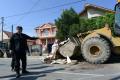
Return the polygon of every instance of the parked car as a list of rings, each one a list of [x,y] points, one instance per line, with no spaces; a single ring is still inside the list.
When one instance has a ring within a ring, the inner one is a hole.
[[[42,56],[42,46],[38,44],[37,45],[33,45],[29,46],[30,55]]]

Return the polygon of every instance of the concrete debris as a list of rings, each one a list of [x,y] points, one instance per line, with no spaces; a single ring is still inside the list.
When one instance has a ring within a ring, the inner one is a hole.
[[[70,60],[70,62],[67,61],[67,59],[59,59],[55,60],[47,57],[47,58],[44,59],[44,63],[49,64],[70,64],[74,65],[78,63],[78,61],[76,60]]]
[[[71,63],[71,58],[70,60],[69,56],[67,56],[67,62],[68,64]]]
[[[67,63],[66,59],[57,59],[59,60],[54,60],[50,63],[53,64],[66,64]]]
[[[71,63],[68,63],[72,65],[78,64],[78,61],[76,60],[71,60]]]
[[[73,65],[78,63],[78,61],[76,60],[72,60],[68,57],[65,59],[55,59],[54,60],[53,55],[48,55],[50,56],[45,55],[47,56],[44,56],[40,59],[42,63],[51,64],[73,64]]]

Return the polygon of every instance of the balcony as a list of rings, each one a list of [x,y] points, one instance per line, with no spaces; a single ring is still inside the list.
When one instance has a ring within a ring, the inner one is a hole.
[[[57,35],[55,34],[51,34],[49,35],[44,35],[40,36],[39,34],[40,39],[47,38],[53,38]]]

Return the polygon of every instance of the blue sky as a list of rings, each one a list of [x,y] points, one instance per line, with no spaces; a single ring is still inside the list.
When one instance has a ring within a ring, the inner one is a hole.
[[[68,9],[72,7],[73,9],[74,7],[75,11],[79,13],[82,9],[83,10],[85,2],[86,3],[96,4],[95,5],[106,7],[104,8],[114,9],[114,5],[115,5],[117,0],[88,0],[84,1],[74,4],[63,6],[47,10],[43,11],[40,11],[29,14],[18,16],[10,17],[6,17],[9,16],[19,14],[26,12],[27,12],[31,11],[30,12],[43,9],[56,6],[58,5],[62,5],[62,4],[78,1],[80,0],[0,0],[0,17],[5,17],[5,23],[4,30],[6,30],[10,31],[11,29],[11,25],[14,24],[14,30],[15,32],[15,28],[18,24],[19,25],[23,26],[24,30],[23,32],[31,36],[36,36],[36,34],[34,28],[45,23],[52,22],[54,23],[54,20],[58,18],[61,14],[64,9]],[[0,27],[1,29],[1,24]]]

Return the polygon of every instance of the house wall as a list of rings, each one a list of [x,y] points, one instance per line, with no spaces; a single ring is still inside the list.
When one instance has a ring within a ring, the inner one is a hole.
[[[101,16],[105,14],[105,11],[94,9],[88,9],[87,12],[88,18],[97,17],[97,16]]]
[[[10,39],[3,31],[3,40],[6,39]],[[0,30],[0,41],[2,41],[2,32]]]
[[[36,30],[37,35],[39,38],[36,42],[37,44],[41,44],[44,45],[53,43],[55,39],[57,28],[56,30],[56,26],[48,25],[50,24],[46,24],[40,27]]]
[[[54,32],[56,32],[55,28],[45,28],[41,30],[40,31],[39,37],[43,38],[54,37],[55,37],[56,33]]]

